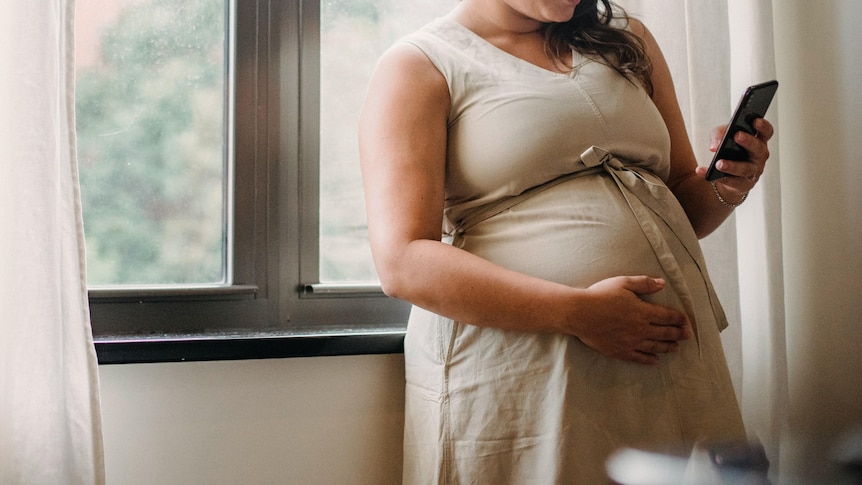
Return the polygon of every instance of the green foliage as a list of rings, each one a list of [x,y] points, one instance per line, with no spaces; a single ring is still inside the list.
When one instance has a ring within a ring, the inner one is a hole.
[[[77,80],[77,132],[90,284],[208,283],[222,281],[224,259],[223,186],[224,160],[224,96],[225,6],[221,0],[157,1],[130,4],[116,21],[101,33],[101,62],[79,69]]]
[[[139,0],[127,2],[120,17],[100,33],[101,53],[99,63],[79,67],[77,82],[78,151],[88,253],[88,278],[90,285],[119,284],[193,284],[222,282],[226,257],[225,198],[225,17],[227,0]],[[320,275],[324,281],[363,281],[376,279],[368,244],[356,141],[358,115],[371,72],[380,53],[396,39],[449,10],[456,0],[321,0],[321,13]]]
[[[324,17],[321,23],[324,27],[329,25],[333,25],[335,19],[342,17],[347,17],[355,19],[366,19],[376,24],[379,20],[378,5],[380,2],[376,0],[323,0],[321,3],[321,11]]]

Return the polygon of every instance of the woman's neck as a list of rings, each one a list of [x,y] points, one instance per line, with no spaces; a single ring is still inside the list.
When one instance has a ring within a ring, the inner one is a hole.
[[[486,39],[516,39],[525,35],[529,36],[541,33],[544,23],[519,12],[501,0],[462,0],[454,10],[452,14],[454,19],[480,36]]]
[[[571,58],[557,59],[549,57],[544,34],[545,23],[514,9],[507,3],[501,0],[463,0],[452,13],[451,18],[498,48],[516,57],[553,72],[566,73],[571,70]]]

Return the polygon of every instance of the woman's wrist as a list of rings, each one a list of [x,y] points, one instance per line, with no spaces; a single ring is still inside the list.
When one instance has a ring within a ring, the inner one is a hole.
[[[714,193],[719,202],[724,206],[729,208],[734,209],[738,207],[746,200],[748,196],[748,192],[742,194],[741,198],[735,202],[729,201],[723,197],[718,188],[716,181],[712,181],[711,184]]]

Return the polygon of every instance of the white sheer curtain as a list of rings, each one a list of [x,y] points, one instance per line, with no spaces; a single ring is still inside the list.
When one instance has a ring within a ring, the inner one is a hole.
[[[778,143],[774,138],[770,144],[772,154],[764,177],[746,202],[722,228],[702,242],[709,264],[709,270],[732,324],[722,337],[744,418],[750,435],[764,444],[771,464],[770,476],[778,478],[779,452],[788,403],[783,284]],[[680,101],[695,151],[701,164],[706,165],[712,156],[707,149],[708,132],[713,126],[726,122],[745,86],[774,78],[775,73],[771,0],[620,0],[619,4],[645,23],[658,40],[671,67]],[[776,125],[778,104],[776,99],[767,117]]]
[[[6,0],[0,22],[0,218],[0,365],[0,484],[89,484],[105,482],[98,394],[97,364],[90,329],[85,279],[83,234],[75,152],[74,111],[73,0]]]
[[[778,150],[777,102],[768,114],[777,131],[770,144],[772,157],[758,188],[753,191],[745,209],[737,213],[740,302],[741,308],[741,346],[742,376],[738,375],[742,408],[749,427],[767,446],[771,462],[778,465],[779,446],[787,424],[789,399],[785,325],[783,254],[782,242],[780,168]],[[741,93],[745,86],[753,82],[775,78],[773,15],[771,0],[729,0],[729,16],[735,24],[731,37],[732,67],[731,85],[734,92]]]

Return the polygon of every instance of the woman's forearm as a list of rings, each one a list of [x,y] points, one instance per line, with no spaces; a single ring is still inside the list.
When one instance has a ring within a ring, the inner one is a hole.
[[[459,321],[481,326],[489,326],[511,330],[539,332],[572,333],[572,314],[583,299],[583,290],[544,280],[506,269],[448,244],[431,240],[414,240],[386,257],[378,258],[378,268],[384,291],[390,296],[405,300],[431,311]]]
[[[694,173],[682,180],[671,188],[685,211],[698,238],[706,237],[718,228],[729,216],[733,211],[732,207],[722,203],[715,193],[710,183],[701,176]],[[726,201],[737,202],[738,196],[726,194]]]
[[[508,270],[464,251],[437,241],[419,239],[411,242],[402,250],[377,260],[385,291],[395,297],[404,299],[433,312],[464,323],[508,330],[565,334],[579,338],[583,343],[606,356],[646,364],[657,364],[660,354],[675,351],[680,341],[692,338],[691,326],[683,312],[644,301],[638,296],[662,291],[665,281],[644,275],[612,277],[598,282],[587,288],[574,288]]]

